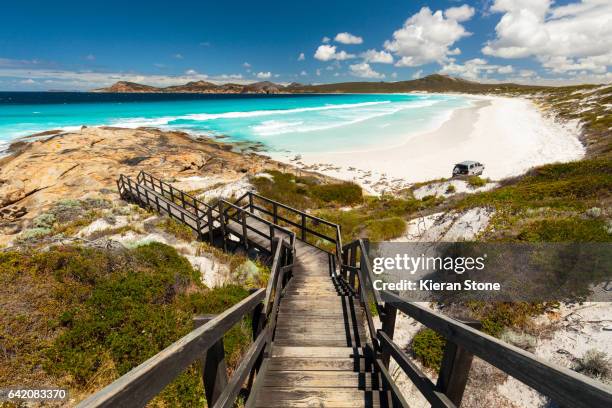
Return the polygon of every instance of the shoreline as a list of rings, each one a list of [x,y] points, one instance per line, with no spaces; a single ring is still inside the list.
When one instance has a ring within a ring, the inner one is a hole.
[[[371,193],[377,194],[403,189],[415,183],[450,177],[454,164],[466,160],[474,160],[485,164],[485,171],[482,176],[497,180],[522,174],[535,166],[556,162],[574,161],[584,157],[585,148],[580,141],[578,132],[544,117],[542,113],[530,100],[523,98],[474,95],[466,95],[474,106],[454,109],[449,118],[436,129],[409,135],[401,145],[354,151],[322,153],[301,153],[299,160],[292,159],[296,153],[282,153],[269,155],[275,160],[298,166],[305,170],[317,171],[328,176],[358,183]]]

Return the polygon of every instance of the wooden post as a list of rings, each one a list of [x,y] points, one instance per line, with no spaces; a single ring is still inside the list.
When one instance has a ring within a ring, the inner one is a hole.
[[[349,265],[355,267],[357,266],[356,259],[357,251],[357,247],[354,247],[350,249],[349,256]],[[353,269],[350,273],[349,280],[349,284],[352,289],[355,289],[355,277],[356,273]],[[362,282],[359,282],[360,285],[362,285]]]
[[[209,242],[212,246],[213,242],[213,225],[214,221],[213,220],[213,216],[212,207],[209,207],[208,210],[208,228]]]
[[[245,248],[248,252],[248,247],[247,228],[247,211],[243,210],[241,210],[242,218],[242,223],[243,243]]]
[[[203,381],[207,403],[208,407],[212,407],[219,397],[228,383],[227,367],[225,360],[223,338],[211,346],[201,360]],[[215,315],[194,316],[194,324],[195,328],[200,327],[215,317]]]
[[[447,341],[439,374],[436,388],[443,393],[458,407],[460,406],[467,382],[473,358],[473,355],[462,347],[451,342]],[[470,322],[462,322],[474,328],[480,329],[482,323],[475,321]]]
[[[382,320],[382,331],[390,337],[390,339],[393,339],[396,320],[397,313],[397,309],[390,303],[386,303],[384,307],[384,316],[381,316]],[[382,361],[386,368],[389,368],[390,360],[390,355],[388,349],[382,352]]]
[[[278,224],[278,213],[277,215],[278,210],[276,202],[273,202],[273,222],[274,224]]]
[[[301,213],[301,240],[303,241],[305,240],[306,224],[306,217],[304,213]]]
[[[253,196],[251,192],[248,193],[249,201],[249,208],[251,213],[254,213],[254,203]]]
[[[226,231],[225,230],[225,218],[223,210],[223,206],[222,201],[219,201],[218,208],[219,206],[220,220],[221,228],[223,243],[223,249],[227,251]]]

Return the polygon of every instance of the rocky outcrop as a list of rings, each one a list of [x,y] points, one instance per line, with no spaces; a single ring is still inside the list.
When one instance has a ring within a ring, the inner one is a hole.
[[[9,241],[8,235],[17,233],[23,228],[29,228],[33,219],[59,200],[71,199],[104,198],[117,201],[116,180],[120,173],[135,177],[142,168],[164,179],[172,180],[193,177],[214,177],[221,182],[230,183],[266,169],[278,169],[286,166],[254,153],[237,153],[231,150],[231,145],[206,139],[195,140],[183,132],[165,132],[153,129],[85,128],[80,130],[30,142],[22,149],[10,156],[0,159],[0,245]]]

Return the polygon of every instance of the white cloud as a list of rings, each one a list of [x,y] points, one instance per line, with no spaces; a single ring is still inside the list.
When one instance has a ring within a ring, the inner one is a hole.
[[[519,71],[519,76],[523,78],[528,78],[536,76],[536,71],[524,69]]]
[[[444,11],[444,15],[449,19],[461,22],[469,20],[473,16],[475,12],[474,8],[471,7],[466,4],[459,7],[452,7]]]
[[[91,90],[91,89],[109,86],[118,81],[125,81],[134,82],[161,87],[184,84],[190,81],[204,80],[216,83],[225,83],[229,78],[240,84],[252,83],[254,80],[246,80],[235,74],[211,76],[202,73],[177,75],[153,75],[133,73],[111,72],[76,71],[44,68],[36,69],[29,67],[3,67],[0,63],[0,77],[12,78],[17,82],[28,81],[22,85],[38,85],[52,82],[57,89]]]
[[[344,60],[356,57],[355,55],[346,53],[345,51],[337,51],[337,46],[327,45],[320,45],[317,49],[314,55],[314,58],[321,61],[340,60]]]
[[[373,78],[380,79],[385,77],[385,75],[381,73],[377,72],[372,69],[368,63],[362,62],[363,63],[354,64],[349,66],[352,75],[363,78]]]
[[[262,79],[267,79],[271,78],[272,74],[272,73],[268,71],[266,72],[258,72],[256,75],[257,78]]]
[[[34,84],[37,82],[30,78],[29,79],[21,80],[20,83],[23,84]]]
[[[321,70],[320,69],[316,69],[316,72],[315,72],[317,76],[320,76],[321,74]]]
[[[398,75],[397,74],[396,72],[393,72],[391,75],[392,78],[396,79]]]
[[[244,68],[251,68],[251,64],[247,62],[245,62],[242,64]]]
[[[396,54],[400,59],[395,66],[418,66],[433,62],[443,63],[447,61],[449,55],[456,55],[461,52],[459,48],[450,49],[452,45],[462,38],[471,34],[455,19],[462,13],[455,10],[462,7],[449,9],[451,17],[445,17],[440,9],[434,13],[427,7],[423,7],[418,13],[407,19],[402,28],[395,31],[392,40],[387,40],[384,45],[387,50]],[[468,14],[463,12],[462,18]]]
[[[221,80],[234,80],[238,79],[238,80],[243,78],[242,74],[223,74],[217,77],[217,78]]]
[[[94,61],[96,59],[95,55],[91,54],[89,54],[84,57],[87,61]]]
[[[185,75],[194,76],[192,75],[197,75],[198,73],[197,71],[193,69],[190,69],[185,71]]]
[[[323,43],[328,43],[332,40],[329,37],[325,36],[324,36],[321,41]]]
[[[443,66],[439,72],[445,74],[454,75],[474,80],[488,77],[489,75],[502,74],[508,74],[514,72],[514,68],[510,65],[501,65],[489,64],[485,59],[479,58],[475,58],[469,60],[462,64],[453,61]]]
[[[303,69],[300,73],[301,76],[306,76],[309,74],[304,70]]]
[[[422,77],[423,75],[423,71],[422,69],[417,71],[412,75],[412,79],[418,79]]]
[[[337,42],[344,44],[362,44],[363,42],[363,38],[352,34],[347,32],[343,32],[337,34],[334,39]]]
[[[173,57],[176,59],[182,59],[184,58],[182,54],[178,53],[176,55],[175,53]]]
[[[486,43],[482,50],[483,54],[506,58],[523,58],[533,56],[547,69],[555,73],[586,71],[604,75],[612,64],[612,3],[608,0],[584,0],[566,5],[553,7],[553,2],[549,0],[516,1],[506,0],[496,0],[490,10],[503,14],[496,26],[496,38]]]
[[[297,59],[299,61],[304,61],[305,59],[305,55],[302,51],[302,53],[300,53]]]
[[[365,62],[374,63],[378,63],[391,64],[394,62],[393,57],[391,54],[385,51],[377,51],[373,49],[370,49],[365,52],[359,55],[364,59]]]

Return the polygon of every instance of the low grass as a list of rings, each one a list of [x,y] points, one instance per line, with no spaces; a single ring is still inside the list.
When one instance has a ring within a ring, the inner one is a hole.
[[[156,242],[129,250],[104,250],[69,246],[53,247],[44,252],[30,251],[26,252],[8,251],[0,252],[0,296],[5,306],[0,316],[0,374],[0,384],[53,384],[67,388],[79,399],[109,383],[192,330],[194,314],[218,314],[248,295],[248,290],[239,286],[231,286],[209,289],[201,284],[198,273],[194,271],[188,261],[172,248]],[[184,372],[152,402],[151,406],[196,406],[205,403],[198,364]],[[250,323],[246,320],[231,329],[224,338],[228,364],[231,370],[250,343]]]
[[[470,187],[475,188],[481,187],[486,185],[487,184],[486,180],[478,176],[470,176],[467,178],[467,182]]]

